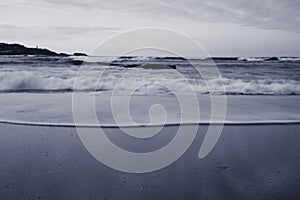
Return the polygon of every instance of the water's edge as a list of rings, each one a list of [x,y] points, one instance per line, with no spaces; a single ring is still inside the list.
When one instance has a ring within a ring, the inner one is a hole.
[[[69,128],[67,127],[89,128],[136,128],[155,127],[170,126],[174,126],[201,125],[274,125],[295,124],[300,124],[300,120],[275,120],[255,121],[215,121],[211,122],[211,121],[189,122],[181,122],[183,123],[178,122],[162,124],[137,124],[139,125],[123,124],[118,125],[116,124],[78,124],[62,123],[58,123],[36,122],[18,121],[10,120],[6,120],[0,119],[0,124],[22,125],[25,126],[34,126],[55,127],[62,127]]]

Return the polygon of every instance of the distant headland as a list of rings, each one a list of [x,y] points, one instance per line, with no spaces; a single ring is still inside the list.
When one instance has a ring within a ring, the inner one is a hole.
[[[0,43],[0,55],[26,55],[57,56],[66,57],[70,56],[79,57],[84,56],[88,56],[86,53],[76,52],[72,54],[62,53],[58,53],[45,48],[39,48],[38,46],[34,48],[15,43],[10,44],[6,43]],[[291,61],[300,61],[300,57],[288,56],[282,56],[278,57],[274,56],[270,57],[263,56],[241,57],[238,56],[232,57],[225,56],[227,57],[217,57],[195,58],[190,59],[211,60],[217,62],[263,62],[267,61],[268,62]],[[157,60],[186,60],[182,57],[164,56],[147,56],[150,58]],[[134,55],[130,56],[120,56],[118,60],[124,60],[121,62],[128,60],[133,59],[140,56]],[[84,61],[80,58],[73,58],[72,62],[76,65],[81,65]],[[113,61],[112,65],[116,64]]]
[[[71,55],[72,54],[63,53],[59,53],[43,48],[37,48],[39,47],[34,48],[30,48],[23,45],[14,43],[12,44],[4,43],[0,43],[0,55],[35,55],[54,56],[87,56],[87,54],[83,53],[79,53],[77,52]]]

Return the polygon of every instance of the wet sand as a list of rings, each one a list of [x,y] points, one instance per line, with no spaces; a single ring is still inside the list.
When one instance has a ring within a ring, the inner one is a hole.
[[[168,167],[158,171],[142,174],[132,174],[116,171],[103,165],[89,154],[82,144],[75,129],[71,127],[49,127],[0,124],[0,199],[129,199],[300,199],[300,192],[298,188],[300,181],[300,160],[299,153],[300,147],[299,124],[281,125],[226,125],[217,144],[209,155],[203,159],[198,159],[198,154],[207,126],[200,125],[197,135],[192,145],[182,157]],[[107,133],[112,141],[123,147],[132,148],[134,143],[137,151],[148,151],[162,146],[171,140],[177,129],[174,125],[163,129],[159,136],[147,139],[139,145],[139,140],[122,136],[118,128],[106,128]]]

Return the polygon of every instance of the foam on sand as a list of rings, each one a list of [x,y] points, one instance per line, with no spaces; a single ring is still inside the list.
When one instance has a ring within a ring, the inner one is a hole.
[[[74,126],[72,110],[72,93],[53,93],[48,94],[30,93],[4,93],[0,95],[0,110],[1,108],[0,118],[2,122],[15,124],[32,125],[65,126],[70,127]],[[300,97],[296,96],[227,96],[227,110],[225,124],[277,124],[298,123],[300,120],[300,112],[298,104]],[[159,104],[163,106],[167,115],[165,124],[170,126],[181,124],[219,124],[224,122],[216,116],[215,121],[211,121],[210,108],[210,96],[206,95],[198,96],[199,107],[200,111],[200,120],[189,106],[190,101],[189,96],[183,96],[182,99],[190,115],[182,121],[180,111],[180,106],[174,96],[166,96],[132,96],[130,100],[129,107],[132,120],[140,126],[161,126],[160,121],[155,121],[151,123],[150,117],[154,119],[161,119],[161,113],[152,112],[149,117],[149,110],[153,104]],[[111,108],[111,96],[100,93],[96,93],[95,97],[96,101],[95,109],[99,120],[99,124],[91,124],[87,117],[85,124],[76,124],[79,126],[92,127],[96,127],[100,125],[104,127],[133,126],[129,122],[124,102],[126,102],[127,96],[120,95],[115,97],[118,107],[118,116],[122,121],[116,124]],[[88,93],[82,93],[82,95],[93,95]],[[218,99],[218,96],[213,97]]]

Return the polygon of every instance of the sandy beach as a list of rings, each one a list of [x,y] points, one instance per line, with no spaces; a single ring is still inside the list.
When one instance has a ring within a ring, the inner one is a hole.
[[[135,199],[222,199],[224,196],[229,199],[298,199],[300,195],[297,186],[300,182],[300,159],[298,153],[300,139],[299,134],[299,124],[265,125],[225,125],[223,132],[217,144],[207,157],[203,159],[198,159],[198,153],[207,126],[199,126],[198,133],[192,145],[181,158],[169,166],[161,170],[143,174],[134,174],[119,172],[107,167],[92,157],[83,146],[74,128],[30,126],[4,124],[0,124],[0,158],[1,162],[0,169],[0,187],[1,199],[119,199],[123,197]],[[170,140],[176,131],[177,126],[165,127],[160,134],[151,139],[147,139],[140,145],[134,146],[141,151],[146,151],[156,148]],[[118,128],[108,128],[106,132],[109,138],[120,146],[132,146],[138,139],[129,140],[124,137]]]

